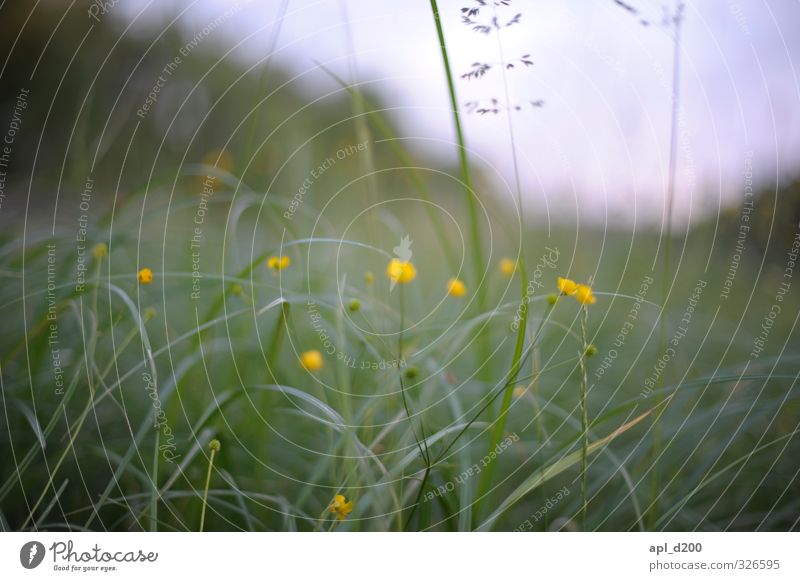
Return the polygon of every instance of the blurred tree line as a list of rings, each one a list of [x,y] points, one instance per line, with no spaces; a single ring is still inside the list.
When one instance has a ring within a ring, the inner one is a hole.
[[[219,163],[257,191],[264,191],[288,156],[322,128],[327,128],[295,160],[306,168],[342,146],[357,142],[353,123],[341,122],[352,114],[352,105],[344,90],[291,116],[310,102],[289,79],[279,62],[263,62],[243,76],[243,59],[229,58],[220,61],[222,33],[217,29],[189,47],[192,33],[180,27],[126,30],[127,22],[111,13],[93,19],[86,13],[92,2],[67,3],[45,0],[37,4],[19,0],[5,2],[0,10],[0,34],[4,67],[0,89],[0,123],[4,133],[21,89],[29,90],[29,100],[15,144],[1,220],[24,212],[29,179],[33,170],[32,196],[37,197],[28,212],[40,210],[51,217],[56,190],[76,197],[83,189],[87,176],[92,175],[97,192],[117,192],[121,198],[148,185],[170,187],[178,172],[186,173],[188,164],[213,163],[228,138],[232,137]],[[297,188],[296,179],[278,179],[272,188],[291,197]],[[59,215],[75,204],[65,204]]]

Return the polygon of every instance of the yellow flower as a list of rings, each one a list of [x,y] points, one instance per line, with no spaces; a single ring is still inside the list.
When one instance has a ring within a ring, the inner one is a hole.
[[[202,159],[201,163],[222,172],[229,173],[233,172],[234,166],[233,159],[227,151],[221,150],[216,150],[208,152]],[[201,187],[210,188],[216,191],[224,185],[224,181],[213,175],[200,176]]]
[[[454,297],[462,297],[466,294],[467,290],[465,284],[460,279],[456,278],[451,278],[448,282],[447,289],[447,293]]]
[[[578,284],[575,291],[575,299],[583,305],[590,305],[596,303],[596,298],[593,294],[592,289],[590,286],[582,284]]]
[[[145,267],[141,269],[138,273],[137,277],[140,284],[151,284],[153,280],[153,274],[150,268]]]
[[[322,368],[324,361],[321,353],[317,350],[309,350],[300,354],[300,364],[307,370],[311,372],[315,372]]]
[[[267,261],[267,266],[275,271],[279,271],[287,267],[292,263],[289,257],[285,255],[279,256],[271,256]]]
[[[232,156],[226,150],[216,150],[208,152],[204,155],[201,161],[202,164],[218,168],[229,173],[233,170],[234,164]]]
[[[403,261],[394,257],[389,263],[386,270],[386,274],[392,282],[403,284],[406,284],[414,280],[416,276],[416,270],[412,263],[407,261]]]
[[[576,293],[578,286],[575,282],[570,279],[559,277],[557,279],[557,285],[558,289],[562,294],[567,295],[573,295]]]
[[[353,501],[347,501],[344,495],[339,494],[334,496],[333,502],[329,505],[329,512],[336,514],[337,518],[341,521],[345,519],[353,509]]]
[[[95,245],[92,250],[92,254],[95,259],[100,259],[106,256],[108,252],[108,248],[106,244],[101,242]]]
[[[511,277],[514,273],[517,267],[517,262],[507,257],[500,260],[499,266],[500,270],[503,275],[507,277]]]

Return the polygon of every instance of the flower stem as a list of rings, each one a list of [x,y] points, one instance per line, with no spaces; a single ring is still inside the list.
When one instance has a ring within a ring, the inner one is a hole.
[[[409,423],[409,425],[422,459],[425,464],[425,472],[410,512],[403,527],[403,531],[407,530],[418,507],[430,472],[431,466],[429,451],[427,445],[427,438],[425,434],[424,425],[420,419],[421,438],[417,434],[414,425],[412,416],[406,395],[405,385],[403,381],[402,369],[399,369],[399,375],[401,398]],[[400,330],[398,336],[398,360],[403,360],[403,331],[405,323],[404,320],[404,299],[403,286],[400,284]]]
[[[580,518],[582,530],[586,531],[587,499],[587,464],[588,448],[589,444],[588,439],[588,426],[589,428],[587,405],[586,406],[588,380],[585,360],[588,347],[587,334],[588,309],[583,305],[581,316],[581,330],[582,344],[579,358],[581,374],[580,387],[580,402],[581,424],[582,433],[581,438],[581,509]]]
[[[210,444],[210,454],[208,467],[204,490],[200,524],[199,531],[203,533],[207,504],[208,492],[214,459],[217,452],[220,448],[219,440],[212,440]]]

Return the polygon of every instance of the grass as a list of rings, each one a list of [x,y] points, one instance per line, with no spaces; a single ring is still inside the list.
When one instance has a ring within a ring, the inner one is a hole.
[[[42,292],[33,289],[25,302],[37,306],[24,348],[7,350],[3,363],[4,433],[12,434],[1,493],[4,521],[19,529],[115,527],[194,531],[203,519],[205,529],[277,529],[418,530],[515,529],[539,508],[541,498],[586,476],[587,529],[619,530],[638,526],[650,503],[649,476],[653,470],[650,431],[644,428],[656,400],[671,402],[663,414],[663,448],[657,464],[664,475],[658,501],[668,509],[652,528],[726,528],[755,522],[768,529],[791,528],[790,496],[776,497],[795,445],[797,399],[791,325],[774,331],[775,354],[746,365],[738,363],[752,338],[746,334],[730,342],[724,333],[732,314],[702,313],[674,367],[679,383],[666,384],[643,400],[640,384],[658,347],[652,324],[658,317],[658,306],[642,303],[641,320],[602,381],[591,381],[631,305],[640,273],[629,273],[623,293],[600,294],[584,323],[580,308],[550,309],[543,295],[530,302],[528,340],[521,352],[506,338],[512,352],[503,363],[499,352],[490,361],[491,385],[476,378],[474,329],[487,325],[500,345],[518,306],[513,297],[497,304],[497,312],[462,317],[453,325],[449,313],[405,334],[394,348],[357,327],[336,298],[337,283],[315,275],[313,296],[331,333],[355,353],[408,358],[408,367],[383,371],[353,369],[328,358],[319,375],[302,373],[293,351],[320,344],[306,317],[301,247],[327,257],[331,241],[309,239],[293,246],[293,266],[276,279],[261,262],[229,276],[208,279],[218,291],[206,300],[224,307],[193,312],[184,305],[192,282],[189,271],[157,272],[154,286],[137,288],[132,268],[117,274],[113,252],[108,280],[97,280],[97,306],[63,286],[58,321],[61,348],[75,351],[63,396],[37,395],[36,424],[11,410],[32,405],[22,362],[27,351],[36,384],[48,386],[49,360]],[[505,433],[516,433],[520,440],[494,459],[496,475],[482,497],[483,515],[475,510],[480,475],[471,476],[449,493],[429,499],[430,493],[456,479],[484,456],[500,409],[490,405],[513,384],[539,385],[509,400]],[[378,276],[371,286],[349,275],[342,293],[359,299],[364,320],[417,321],[422,307],[419,292],[434,264],[419,260],[419,278],[403,289],[407,314],[383,299],[388,281]],[[152,409],[138,377],[153,364],[159,373],[158,393],[178,439],[182,457],[174,464],[157,454],[161,436],[152,429]],[[213,436],[225,442],[227,453],[219,458],[220,488],[193,489],[211,474],[198,453]],[[554,526],[579,527],[584,506],[578,493],[562,499],[549,521]],[[337,490],[355,501],[355,511],[340,523],[324,512]],[[4,285],[3,308],[10,314],[21,303],[12,285]],[[489,295],[502,298],[506,281],[496,272]],[[695,272],[677,279],[677,297],[688,290]],[[588,340],[599,348],[594,358],[576,357]],[[140,316],[133,293],[139,291],[141,306],[156,306],[149,318]],[[541,365],[527,371],[534,345],[542,354]],[[414,352],[446,331],[445,338],[422,354]],[[227,290],[241,283],[252,302]],[[578,396],[584,374],[590,378],[586,399]],[[6,274],[14,269],[15,252],[6,252]],[[626,246],[626,236],[614,234],[609,244]],[[33,247],[30,254],[44,266],[46,256]],[[99,331],[114,342],[90,340]],[[91,322],[85,343],[79,330]]]

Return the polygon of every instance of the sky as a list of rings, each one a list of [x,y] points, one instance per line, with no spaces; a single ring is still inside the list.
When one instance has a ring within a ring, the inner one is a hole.
[[[491,178],[499,196],[515,196],[514,159],[510,136],[513,131],[523,203],[527,211],[631,222],[663,220],[668,179],[675,29],[664,15],[674,14],[675,1],[625,0],[639,13],[634,15],[612,0],[511,0],[510,6],[484,7],[475,19],[482,22],[495,14],[502,23],[521,13],[518,23],[484,35],[461,22],[461,8],[478,5],[474,0],[439,0],[439,8],[454,72],[460,77],[476,62],[493,64],[481,79],[458,79],[456,85],[471,160]],[[674,212],[678,224],[687,224],[717,212],[721,206],[741,203],[750,168],[755,184],[771,185],[796,176],[800,149],[800,84],[797,63],[800,52],[800,3],[795,0],[688,0],[680,28],[678,133]],[[228,15],[213,33],[213,42],[234,49],[229,57],[251,65],[271,55],[279,65],[299,75],[296,84],[313,99],[338,88],[317,66],[321,62],[344,78],[363,83],[382,94],[402,134],[427,155],[455,161],[456,145],[445,76],[429,0],[160,0],[119,0],[113,15],[145,28],[176,26],[189,38],[228,10]],[[495,114],[468,113],[467,102],[491,103],[492,97],[513,107]],[[517,60],[525,54],[533,64],[525,67]],[[506,71],[499,63],[517,63]]]

